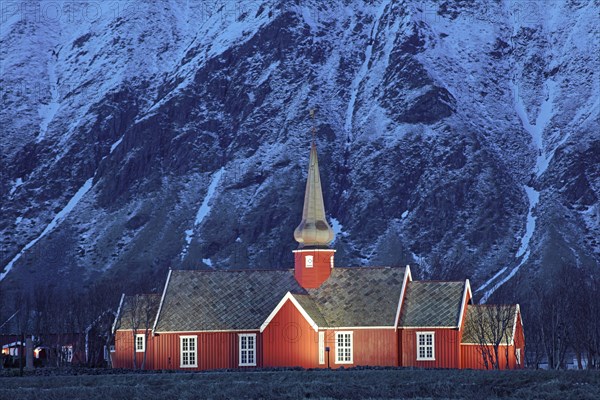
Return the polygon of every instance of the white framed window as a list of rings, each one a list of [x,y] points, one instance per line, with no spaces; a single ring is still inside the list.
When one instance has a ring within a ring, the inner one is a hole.
[[[324,364],[325,362],[325,348],[324,344],[325,338],[325,332],[321,331],[319,332],[318,333],[318,344],[319,360],[319,364]]]
[[[239,334],[239,366],[256,366],[256,334]]]
[[[417,342],[417,360],[435,360],[435,351],[434,332],[416,332]]]
[[[515,356],[517,365],[521,365],[521,349],[519,348],[517,348],[515,352]]]
[[[197,367],[197,336],[180,336],[180,367],[185,368],[190,368]]]
[[[330,266],[332,270],[334,267],[334,257],[333,254],[330,258]]]
[[[314,255],[307,255],[305,258],[305,264],[306,268],[313,268],[314,261],[313,256]]]
[[[145,352],[145,334],[136,334],[135,337],[135,351],[138,352]]]
[[[62,346],[61,351],[61,358],[63,362],[71,363],[73,359],[73,347],[72,345],[68,345],[66,346]]]
[[[341,331],[335,333],[335,356],[336,364],[353,364],[353,331]]]

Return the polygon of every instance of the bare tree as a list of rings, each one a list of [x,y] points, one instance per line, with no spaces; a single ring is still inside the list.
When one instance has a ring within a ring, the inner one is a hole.
[[[465,324],[465,335],[467,341],[471,341],[476,344],[484,365],[486,369],[498,369],[502,368],[503,364],[502,360],[505,359],[505,367],[509,369],[509,346],[513,339],[513,331],[517,308],[515,305],[474,305],[469,307],[467,318]],[[504,347],[504,351],[500,352],[502,347]]]
[[[31,298],[28,293],[21,289],[22,290],[17,290],[14,296],[14,305],[16,326],[19,337],[19,372],[20,376],[23,376],[24,362],[24,345],[25,337],[29,332],[31,328],[31,314]]]
[[[151,328],[155,318],[160,298],[159,294],[136,294],[125,298],[122,312],[127,327],[131,328],[133,343],[133,368],[138,369],[138,335],[143,334],[143,357],[141,361],[140,370],[145,368],[148,340]]]

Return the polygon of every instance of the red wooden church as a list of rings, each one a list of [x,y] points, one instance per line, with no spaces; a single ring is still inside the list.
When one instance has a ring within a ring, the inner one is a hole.
[[[519,306],[476,306],[471,304],[472,294],[468,280],[459,282],[413,281],[409,267],[365,267],[341,268],[334,265],[335,250],[327,246],[333,239],[333,232],[326,220],[318,165],[316,145],[312,144],[302,218],[293,235],[300,246],[294,253],[294,270],[257,270],[229,271],[170,270],[160,301],[152,302],[152,295],[126,297],[122,300],[115,325],[115,351],[112,355],[113,367],[132,368],[135,354],[138,368],[145,353],[145,369],[189,369],[198,370],[232,368],[294,366],[310,368],[365,366],[405,366],[443,368],[490,368],[496,363],[499,368],[519,368],[523,366],[524,342]],[[132,314],[153,316],[143,328]],[[144,314],[139,304],[146,305]]]

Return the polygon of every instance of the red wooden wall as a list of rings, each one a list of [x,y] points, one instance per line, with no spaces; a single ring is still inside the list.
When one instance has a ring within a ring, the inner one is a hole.
[[[524,368],[525,362],[524,336],[520,316],[517,320],[514,341],[514,345],[501,345],[499,349],[499,356],[500,360],[499,365],[500,369],[517,369]],[[486,369],[483,359],[481,346],[475,345],[469,345],[463,344],[461,347],[461,368],[482,369]],[[521,364],[517,364],[516,349],[520,349]],[[488,348],[492,355],[494,354],[491,345]],[[508,350],[508,367],[507,364],[506,350]]]
[[[295,277],[299,284],[304,288],[316,288],[320,287],[322,283],[328,279],[331,274],[332,266],[331,258],[334,257],[335,250],[329,249],[316,249],[314,250],[298,250],[294,252],[295,266]],[[305,264],[306,256],[313,256],[313,268],[307,268]]]
[[[306,368],[316,368],[324,366],[318,364],[318,334],[309,324],[300,313],[296,307],[288,300],[283,306],[262,333],[264,348],[264,366],[274,367],[279,366],[298,366]]]
[[[403,329],[399,330],[399,340],[402,342],[400,366],[407,366],[427,368],[460,368],[460,337],[461,333],[458,329],[446,328],[441,328],[433,329],[423,328],[421,329]],[[431,361],[417,361],[417,351],[416,332],[435,332],[434,339],[435,360]]]
[[[486,369],[483,359],[480,346],[476,345],[465,345],[461,345],[461,368],[478,369]],[[513,369],[517,368],[515,353],[515,346],[508,346],[508,369]],[[506,352],[507,346],[501,345],[499,349],[499,355],[500,361],[499,363],[500,369],[507,369],[506,362]],[[521,358],[523,362],[524,354],[522,348],[521,353]],[[488,347],[493,355],[492,345]],[[492,369],[491,364],[487,368]],[[521,368],[522,366],[517,367]]]
[[[341,366],[347,367],[358,366],[398,366],[398,345],[397,336],[399,332],[392,328],[390,329],[340,329],[340,331],[353,331],[353,364],[335,364],[335,334],[336,330],[327,330],[325,335],[326,341],[325,346],[330,346],[330,362],[332,368],[337,368]]]
[[[262,341],[260,335],[256,330],[246,332],[204,332],[170,333],[160,333],[156,336],[150,336],[146,345],[147,358],[145,369],[167,369],[200,370],[232,368],[250,368],[248,367],[239,367],[238,333],[256,333],[256,349],[257,366],[262,366]],[[114,368],[133,368],[133,337],[131,331],[116,331],[115,342],[116,352],[112,353]],[[197,335],[197,368],[180,368],[180,336],[190,336]],[[137,353],[137,364],[140,368],[143,353]]]
[[[298,366],[306,368],[327,368],[327,353],[325,353],[325,364],[319,364],[319,357],[318,334],[308,323],[293,304],[287,301],[263,332],[264,356],[264,366]],[[353,331],[353,364],[335,364],[335,330],[329,329],[324,331],[325,335],[324,347],[330,347],[330,368],[349,367],[360,365],[381,366],[398,366],[397,332],[393,329],[340,329],[340,331]]]

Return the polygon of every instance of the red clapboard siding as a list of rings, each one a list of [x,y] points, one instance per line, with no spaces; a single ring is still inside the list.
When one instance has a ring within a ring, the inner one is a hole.
[[[480,346],[476,345],[465,345],[460,345],[461,349],[461,368],[478,369],[486,369],[483,359]],[[508,369],[513,369],[517,368],[515,353],[515,346],[508,346]],[[499,365],[500,369],[507,369],[506,354],[507,346],[500,345],[499,350],[499,358],[500,360]],[[493,350],[490,345],[489,350],[493,355]],[[487,368],[492,369],[491,364]]]
[[[323,368],[327,366],[327,356],[325,352],[325,364],[318,364],[318,335],[292,303],[287,301],[263,332],[264,354],[264,366],[298,366],[306,368]],[[335,364],[335,330],[325,330],[325,347],[330,347],[329,361],[331,368],[348,367],[356,365],[387,366],[398,366],[397,334],[394,329],[340,329],[340,331],[353,331],[353,364]]]
[[[403,329],[399,331],[402,343],[402,349],[401,366],[407,366],[427,368],[460,368],[460,334],[457,329],[447,328],[441,328],[433,329],[423,328],[421,329]],[[431,361],[417,361],[417,351],[416,332],[435,332],[434,338],[435,348],[435,360]]]
[[[308,250],[297,251],[294,253],[295,265],[295,277],[299,284],[304,288],[318,288],[322,283],[328,279],[331,274],[332,264],[332,258],[334,257],[335,251],[331,250],[320,249],[312,251]],[[313,268],[307,268],[306,266],[306,256],[313,256]]]
[[[173,369],[200,370],[230,368],[249,368],[239,366],[238,334],[245,333],[255,333],[257,342],[257,366],[262,366],[262,345],[259,332],[198,332],[176,333],[160,333],[155,337],[150,336],[147,345],[147,353],[146,369]],[[117,351],[113,355],[113,366],[119,368],[133,368],[133,341],[131,332],[117,331],[115,338]],[[180,368],[180,336],[193,336],[197,336],[197,368]],[[141,364],[142,353],[138,353],[138,368]]]
[[[303,317],[295,306],[288,300],[279,311],[263,332],[264,356],[264,366],[274,367],[279,366],[298,366],[306,368],[316,368],[324,366],[318,364],[318,334]]]
[[[398,366],[397,330],[392,329],[350,329],[326,330],[325,338],[326,342],[325,345],[330,347],[330,363],[332,368],[359,366]],[[335,331],[353,332],[353,364],[341,364],[339,365],[335,363]]]
[[[509,346],[501,345],[499,349],[499,367],[502,369],[517,369],[524,368],[525,360],[524,361],[525,353],[524,345],[525,345],[523,330],[520,315],[518,315],[517,320],[514,339],[514,344]],[[486,369],[483,359],[482,350],[479,345],[475,345],[461,344],[461,368],[480,369]],[[516,351],[520,349],[521,363],[517,363]],[[494,353],[491,345],[486,352]],[[507,349],[508,351],[508,367],[507,364]],[[491,368],[489,364],[487,368]]]
[[[133,368],[134,346],[133,331],[129,330],[125,331],[118,330],[115,335],[115,352],[111,353],[112,363],[114,368]],[[153,349],[153,338],[150,332],[146,345],[146,361],[144,369],[154,369],[153,358],[154,354]],[[136,355],[136,362],[138,370],[141,366],[143,361],[144,353],[139,351]]]

